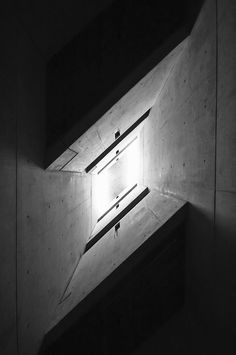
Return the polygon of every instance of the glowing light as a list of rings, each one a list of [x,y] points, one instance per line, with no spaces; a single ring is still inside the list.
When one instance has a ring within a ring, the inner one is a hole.
[[[112,201],[127,188],[139,182],[140,178],[140,160],[139,143],[139,139],[135,139],[120,155],[117,155],[117,158],[112,160],[112,163],[107,166],[98,173],[94,175],[93,180],[93,201],[94,211],[98,219],[102,214],[108,210],[111,205]]]
[[[96,174],[93,179],[94,188],[93,189],[94,212],[96,216],[99,216],[104,213],[104,211],[109,205],[110,200],[109,199],[109,183],[108,170],[104,170],[101,174]]]
[[[124,172],[126,180],[126,185],[129,186],[139,182],[140,178],[140,159],[139,144],[139,140],[137,139],[130,145],[125,154],[125,161]]]

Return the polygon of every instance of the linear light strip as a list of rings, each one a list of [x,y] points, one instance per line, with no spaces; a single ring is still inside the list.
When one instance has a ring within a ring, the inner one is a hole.
[[[137,187],[137,183],[133,186],[122,196],[106,211],[102,216],[98,218],[97,222],[98,222],[103,218],[118,204],[131,192]]]
[[[94,169],[99,162],[114,148],[125,138],[140,124],[149,116],[150,109],[145,112],[134,124],[130,127],[118,138],[102,153],[90,164],[89,164],[85,170],[86,174],[87,173]]]
[[[123,217],[141,201],[146,195],[150,192],[148,188],[146,187],[137,197],[132,200],[128,206],[127,206],[118,214],[106,225],[102,228],[102,230],[97,233],[86,245],[85,252],[86,252],[104,236],[108,231],[120,221]]]
[[[137,138],[137,136],[131,140],[120,152],[119,150],[119,153],[114,156],[107,164],[98,171],[98,175],[99,174],[105,169],[125,151]]]

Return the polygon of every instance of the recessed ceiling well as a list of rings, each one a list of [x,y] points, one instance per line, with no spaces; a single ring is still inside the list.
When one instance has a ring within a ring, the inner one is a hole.
[[[148,189],[144,187],[142,178],[143,174],[142,169],[143,150],[142,133],[142,129],[150,110],[148,110],[141,118],[130,127],[127,131],[120,135],[114,135],[114,143],[109,147],[84,170],[92,174],[92,223],[94,227],[87,244],[86,249],[87,250],[114,226],[118,222],[148,193]]]

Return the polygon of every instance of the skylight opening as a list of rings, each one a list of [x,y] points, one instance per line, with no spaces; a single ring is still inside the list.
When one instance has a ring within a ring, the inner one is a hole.
[[[142,131],[145,119],[148,118],[149,110],[141,117],[126,131],[121,135],[119,130],[115,132],[115,139],[113,143],[84,170],[92,175],[92,232],[87,242],[86,251],[92,247],[96,242],[112,228],[119,224],[119,228],[115,232],[122,231],[122,226],[121,219],[145,197],[149,193],[149,189],[142,185],[143,150]]]
[[[113,156],[112,160],[94,175],[93,183],[94,183],[93,193],[94,193],[93,201],[95,213],[99,217],[104,214],[106,210],[108,210],[113,203],[113,200],[121,194],[124,190],[129,189],[140,181],[140,146],[137,137],[131,141],[131,143],[124,150],[117,154]]]

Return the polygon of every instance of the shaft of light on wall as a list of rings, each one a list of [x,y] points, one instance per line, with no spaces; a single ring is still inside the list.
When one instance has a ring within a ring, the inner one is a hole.
[[[93,197],[95,213],[99,217],[107,210],[114,199],[125,189],[134,185],[139,182],[140,174],[140,160],[139,143],[139,139],[135,139],[127,148],[123,154],[123,155],[116,159],[114,163],[110,166],[108,166],[99,173],[94,176],[94,187],[93,189],[94,197]]]

